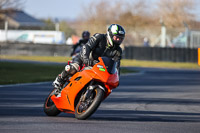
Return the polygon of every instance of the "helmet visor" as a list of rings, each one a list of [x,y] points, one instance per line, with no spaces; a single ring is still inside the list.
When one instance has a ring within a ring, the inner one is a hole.
[[[113,38],[113,42],[119,45],[123,42],[124,38],[124,37],[116,35],[114,35]]]
[[[85,40],[88,40],[89,38],[89,36],[83,36],[84,41]]]

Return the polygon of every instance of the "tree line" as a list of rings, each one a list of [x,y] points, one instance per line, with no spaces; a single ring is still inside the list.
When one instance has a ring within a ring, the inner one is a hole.
[[[88,30],[93,34],[97,32],[101,33],[105,33],[107,26],[113,23],[117,23],[125,27],[127,34],[125,42],[131,44],[137,44],[142,43],[144,37],[155,38],[160,35],[160,31],[161,23],[167,27],[167,32],[172,38],[178,35],[179,32],[183,32],[185,27],[183,26],[187,26],[191,29],[200,30],[200,23],[197,19],[196,15],[195,10],[200,4],[199,0],[159,0],[155,1],[143,0],[135,0],[130,2],[117,0],[113,1],[102,0],[98,1],[93,1],[86,6],[82,8],[80,15],[75,21],[71,22],[64,20],[60,20],[60,30],[65,32],[67,38],[73,34],[81,35],[82,30]],[[22,9],[24,0],[0,0],[0,10],[5,9],[12,9],[10,8]],[[47,25],[42,30],[55,30],[55,23],[53,18],[49,18],[41,20]]]
[[[79,18],[79,23],[78,23],[73,27],[77,28],[85,29],[89,29],[92,33],[99,32],[105,32],[106,26],[112,23],[117,23],[123,25],[128,33],[125,41],[130,44],[136,44],[140,45],[143,41],[144,37],[147,37],[154,40],[159,36],[161,28],[161,23],[167,27],[167,34],[172,38],[178,35],[179,33],[184,31],[186,24],[190,29],[194,29],[196,30],[200,29],[200,22],[197,21],[197,17],[195,12],[195,8],[197,8],[200,4],[199,0],[158,0],[154,2],[146,0],[135,0],[131,2],[121,1],[114,1],[116,2],[103,0],[98,2],[91,2],[90,4],[83,8],[83,11]],[[76,31],[81,31],[80,29]],[[78,27],[76,25],[80,25]]]

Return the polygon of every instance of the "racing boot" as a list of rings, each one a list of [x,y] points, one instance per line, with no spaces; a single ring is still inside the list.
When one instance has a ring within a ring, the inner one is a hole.
[[[61,74],[59,74],[56,78],[52,85],[56,88],[58,89],[62,87],[63,86],[65,82],[63,78],[62,79]]]
[[[53,85],[55,88],[59,88],[62,89],[62,88],[66,82],[69,82],[69,78],[78,71],[76,70],[78,69],[75,69],[79,67],[77,63],[75,63],[71,65],[66,65],[64,72],[63,70],[61,74],[57,76],[57,77],[53,83]]]
[[[67,81],[69,81],[68,77],[63,78],[61,74],[59,74],[56,78],[52,85],[56,88],[59,89],[60,88],[61,89]]]

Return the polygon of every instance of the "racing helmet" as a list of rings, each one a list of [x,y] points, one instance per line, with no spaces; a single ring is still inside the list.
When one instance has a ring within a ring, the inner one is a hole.
[[[88,31],[83,31],[82,33],[82,37],[83,39],[88,41],[88,40],[90,37],[90,32]]]
[[[107,32],[108,46],[111,47],[115,46],[116,45],[120,45],[123,41],[125,37],[125,32],[124,28],[120,25],[116,24],[111,24],[108,29]]]

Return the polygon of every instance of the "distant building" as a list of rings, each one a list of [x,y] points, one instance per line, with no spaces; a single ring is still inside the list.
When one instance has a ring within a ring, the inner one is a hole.
[[[0,10],[0,28],[3,29],[4,29],[5,20],[6,21],[8,21],[8,25],[9,29],[37,29],[37,30],[42,28],[42,27],[46,25],[41,21],[35,18],[20,10],[15,10],[11,9],[13,10]]]

